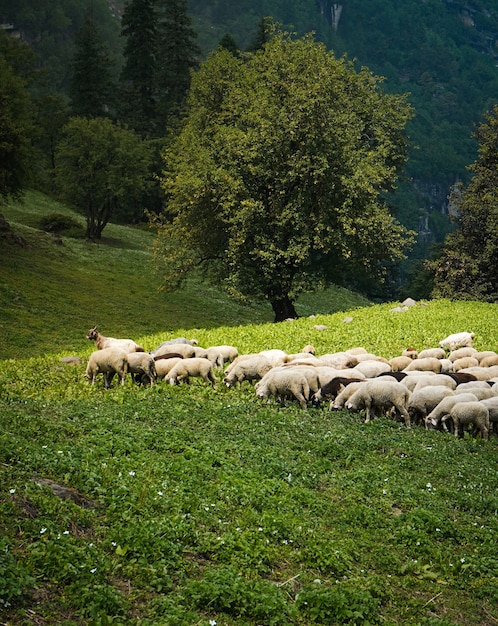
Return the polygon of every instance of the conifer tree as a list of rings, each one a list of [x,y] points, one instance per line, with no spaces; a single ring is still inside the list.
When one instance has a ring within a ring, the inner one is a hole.
[[[122,121],[144,136],[155,136],[157,128],[156,93],[155,87],[157,44],[158,44],[155,7],[155,0],[132,0],[126,4],[122,20],[122,28],[121,35],[127,39],[124,48],[125,63],[120,78],[121,87],[120,91],[119,114]]]
[[[107,115],[111,104],[112,88],[111,71],[112,63],[100,37],[97,25],[92,18],[88,18],[79,31],[75,41],[75,52],[72,62],[72,76],[70,82],[70,97],[73,114],[89,118]]]
[[[159,38],[157,57],[158,112],[161,116],[165,126],[173,124],[181,114],[190,85],[190,71],[197,66],[200,50],[196,43],[197,35],[191,25],[191,19],[188,14],[186,0],[156,0],[157,4],[158,24],[158,34]]]

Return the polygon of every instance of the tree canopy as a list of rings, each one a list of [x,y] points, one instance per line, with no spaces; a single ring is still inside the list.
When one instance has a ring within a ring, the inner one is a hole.
[[[474,164],[469,167],[472,177],[466,188],[461,183],[455,186],[451,195],[451,200],[457,229],[446,237],[441,253],[436,260],[428,261],[426,265],[433,272],[434,280],[433,297],[444,297],[490,301],[498,301],[498,198],[498,106],[495,106],[475,132],[475,136],[479,144],[478,157]]]
[[[392,187],[407,155],[404,128],[412,112],[403,96],[382,94],[380,80],[365,69],[357,73],[346,59],[338,59],[310,36],[298,38],[278,30],[260,50],[239,59],[222,48],[210,55],[193,77],[185,122],[180,135],[165,152],[165,174],[163,184],[167,197],[167,210],[159,226],[155,255],[167,287],[178,286],[186,276],[200,268],[213,280],[222,283],[232,295],[242,298],[265,298],[271,303],[277,320],[296,316],[294,303],[299,294],[330,283],[365,285],[364,277],[382,281],[389,265],[402,258],[411,236],[389,213],[383,195]]]
[[[96,118],[90,119],[75,117],[70,120],[64,129],[64,137],[58,146],[56,157],[56,173],[59,191],[65,200],[86,216],[86,235],[89,240],[97,240],[101,238],[102,232],[109,220],[134,203],[140,203],[144,194],[149,191],[150,181],[149,173],[152,156],[150,148],[134,132],[115,125],[107,118]]]

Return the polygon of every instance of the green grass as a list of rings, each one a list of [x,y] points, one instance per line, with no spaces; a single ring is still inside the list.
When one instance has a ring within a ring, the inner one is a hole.
[[[58,245],[53,236],[40,231],[37,227],[42,216],[58,213],[77,218],[83,226],[84,218],[75,214],[66,207],[39,193],[29,192],[22,203],[12,202],[0,209],[13,227],[29,244],[24,248],[1,242],[0,269],[0,358],[15,358],[19,355],[34,356],[64,348],[71,352],[83,349],[87,330],[97,324],[104,335],[141,337],[159,332],[172,333],[178,328],[193,329],[267,322],[273,319],[271,307],[265,303],[243,305],[228,299],[219,289],[193,281],[189,282],[186,288],[172,293],[161,292],[159,277],[155,274],[150,250],[154,233],[145,230],[109,224],[104,230],[102,243],[96,244],[87,243],[84,239],[62,238],[63,245]],[[300,316],[334,312],[368,304],[367,300],[344,289],[336,288],[303,296],[295,306]]]
[[[44,326],[55,323],[60,294],[53,285],[53,306],[38,309],[40,335],[33,332],[29,356],[0,360],[0,622],[10,624],[117,624],[185,626],[336,625],[489,626],[498,620],[498,436],[484,442],[467,435],[462,439],[380,418],[365,425],[360,415],[258,401],[250,384],[239,389],[209,388],[195,379],[190,386],[138,388],[131,383],[105,391],[101,382],[92,388],[83,378],[85,365],[65,366],[59,359],[72,351],[85,359],[93,348],[81,338],[92,320],[47,347]],[[348,309],[273,325],[258,317],[253,325],[223,310],[230,306],[217,294],[220,318],[199,327],[183,321],[155,324],[125,316],[127,333],[151,348],[173,334],[195,335],[202,346],[232,342],[242,353],[271,347],[294,352],[311,342],[320,354],[360,345],[379,354],[392,357],[406,347],[429,348],[450,333],[473,329],[478,349],[498,349],[495,305],[467,302],[435,301],[393,314],[390,304]],[[101,245],[82,258],[91,269],[79,269],[71,250],[86,250],[82,242],[66,242],[62,252],[46,244],[51,267],[58,254],[67,255],[65,265],[91,279],[94,253],[108,260],[109,246]],[[48,479],[73,490],[77,500],[58,498],[42,481]],[[210,312],[215,292],[206,297],[198,288],[189,295]],[[121,317],[111,310],[112,334],[122,335]],[[10,332],[22,332],[23,318],[13,315],[9,322]],[[105,282],[116,281],[116,290],[125,289],[110,267]],[[23,235],[33,236],[40,251],[40,234],[19,227]],[[113,246],[122,261],[132,249]],[[39,271],[37,289],[45,289],[44,273]],[[36,258],[31,256],[31,270],[37,272]],[[25,257],[19,265],[27,275]]]

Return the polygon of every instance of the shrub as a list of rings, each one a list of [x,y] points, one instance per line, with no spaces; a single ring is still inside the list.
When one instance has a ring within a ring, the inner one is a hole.
[[[52,213],[42,217],[39,222],[40,228],[46,232],[57,234],[63,234],[74,237],[83,236],[84,230],[79,221],[72,217],[58,213]]]

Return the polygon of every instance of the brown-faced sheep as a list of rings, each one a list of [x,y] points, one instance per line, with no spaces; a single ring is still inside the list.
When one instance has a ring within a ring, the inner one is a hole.
[[[94,341],[98,350],[114,347],[121,349],[127,353],[136,352],[144,352],[144,348],[131,339],[118,339],[111,337],[106,337],[100,334],[97,330],[97,325],[89,330],[86,336],[86,340]]]
[[[303,372],[296,371],[292,368],[273,368],[255,385],[256,394],[259,399],[268,399],[272,397],[281,401],[287,398],[297,400],[302,409],[307,409],[307,402],[310,397],[310,390],[308,381]]]

